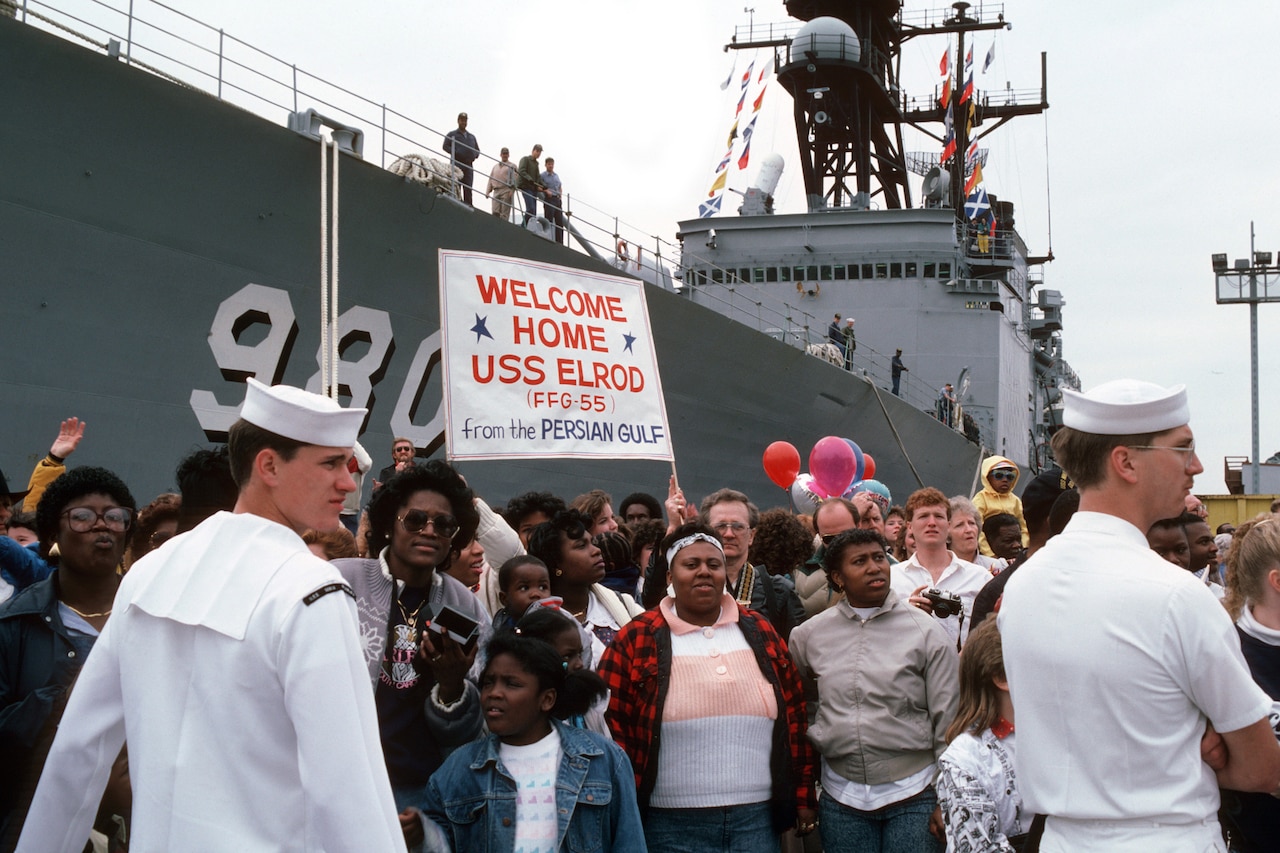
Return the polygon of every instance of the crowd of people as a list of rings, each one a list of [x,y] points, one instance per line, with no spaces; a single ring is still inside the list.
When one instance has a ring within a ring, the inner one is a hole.
[[[365,413],[297,389],[252,381],[226,447],[196,451],[177,466],[177,489],[141,506],[122,480],[104,467],[67,467],[87,428],[67,419],[22,491],[0,480],[0,785],[0,851],[128,850],[723,851],[1267,851],[1280,822],[1280,570],[1280,511],[1212,531],[1191,486],[1199,471],[1185,391],[1123,379],[1068,398],[1054,449],[1060,465],[1019,484],[1019,466],[1000,455],[984,460],[977,494],[950,496],[926,484],[897,505],[882,485],[823,501],[809,515],[782,506],[761,512],[747,494],[727,486],[691,502],[672,479],[663,502],[642,490],[618,500],[596,488],[570,499],[534,489],[492,508],[448,462],[419,459],[411,441],[397,438],[364,506],[359,485],[373,462],[355,440]]]

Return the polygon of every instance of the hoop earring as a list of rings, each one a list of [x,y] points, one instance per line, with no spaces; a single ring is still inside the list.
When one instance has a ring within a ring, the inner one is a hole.
[[[555,576],[560,578],[563,574],[562,570],[556,568],[555,572]]]

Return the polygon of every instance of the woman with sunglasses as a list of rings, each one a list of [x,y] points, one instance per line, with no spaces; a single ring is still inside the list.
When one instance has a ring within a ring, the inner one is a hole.
[[[466,677],[476,658],[475,645],[467,647],[428,629],[431,621],[446,605],[475,620],[484,634],[489,633],[489,618],[472,591],[445,572],[458,543],[470,542],[475,536],[479,518],[472,493],[458,473],[445,462],[433,460],[397,473],[375,493],[368,507],[370,558],[333,561],[354,591],[378,715],[382,746],[395,801],[412,847],[422,833],[416,812],[424,803],[429,779],[451,749],[474,739],[482,730],[478,686]]]
[[[58,551],[58,570],[0,606],[0,766],[6,769],[0,776],[0,838],[16,839],[70,688],[109,617],[120,580],[119,570],[137,504],[126,486],[114,473],[97,467],[80,467],[65,473],[51,483],[38,504],[36,524],[44,558],[56,544]],[[111,784],[104,799],[110,813],[127,813],[127,806],[107,801],[119,792],[119,785]],[[121,774],[112,773],[113,784]]]

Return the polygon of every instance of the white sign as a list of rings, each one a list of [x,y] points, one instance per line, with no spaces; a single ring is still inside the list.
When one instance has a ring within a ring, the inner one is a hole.
[[[482,253],[440,250],[440,296],[447,454],[452,460],[540,457],[673,460],[670,437],[642,281]]]

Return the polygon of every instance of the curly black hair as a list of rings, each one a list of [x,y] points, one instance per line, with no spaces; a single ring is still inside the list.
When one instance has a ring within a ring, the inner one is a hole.
[[[518,530],[522,520],[533,513],[542,513],[552,518],[557,512],[565,510],[567,506],[564,500],[549,492],[535,492],[531,491],[512,498],[501,513],[504,519],[513,530]]]
[[[626,508],[632,504],[641,504],[648,510],[651,520],[662,521],[664,517],[662,506],[655,497],[647,493],[636,492],[626,496],[619,504],[619,513],[625,519]]]
[[[530,532],[527,553],[543,561],[552,574],[561,565],[561,534],[572,541],[581,538],[591,526],[593,519],[576,509],[564,509],[555,513],[549,521],[539,524]]]
[[[522,636],[510,631],[504,631],[494,635],[486,649],[486,661],[481,680],[482,686],[494,659],[501,655],[509,655],[525,670],[536,679],[540,690],[555,689],[556,699],[549,715],[561,719],[586,713],[593,703],[606,695],[607,689],[602,679],[589,669],[568,671],[562,659],[552,646],[543,640]]]
[[[451,465],[441,460],[430,460],[422,464],[408,467],[394,476],[375,492],[368,506],[370,528],[367,538],[370,555],[379,555],[389,542],[397,514],[416,492],[431,491],[439,493],[449,501],[452,511],[460,526],[452,541],[457,548],[474,540],[479,522],[479,515],[474,502],[475,494]]]
[[[118,505],[137,512],[137,504],[125,483],[114,473],[104,468],[89,466],[82,466],[67,471],[52,481],[43,494],[36,509],[36,529],[42,553],[46,556],[57,539],[61,514],[71,502],[86,495],[99,494],[107,495]]]
[[[814,553],[813,537],[789,510],[781,508],[764,511],[761,515],[749,553],[749,560],[754,566],[766,568],[772,574],[788,574],[797,567],[803,565]]]

